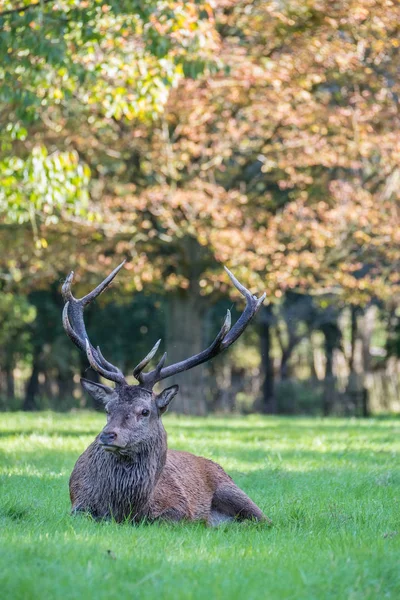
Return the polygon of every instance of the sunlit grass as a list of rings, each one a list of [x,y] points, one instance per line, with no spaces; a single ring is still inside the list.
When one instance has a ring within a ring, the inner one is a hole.
[[[400,598],[400,420],[371,420],[359,421],[248,417],[196,419],[167,416],[165,420],[170,446],[203,455],[219,462],[274,521],[273,529],[251,524],[232,524],[211,531],[200,524],[117,525],[113,523],[97,523],[83,517],[73,518],[69,515],[68,478],[77,458],[104,424],[104,415],[92,413],[62,414],[46,413],[30,414],[2,414],[0,429],[0,588],[2,597],[15,599],[58,598],[153,598],[316,599],[363,599]]]

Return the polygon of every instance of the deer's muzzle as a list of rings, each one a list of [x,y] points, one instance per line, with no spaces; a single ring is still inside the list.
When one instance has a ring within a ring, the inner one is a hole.
[[[112,431],[110,432],[102,432],[99,437],[99,440],[100,444],[106,447],[114,447],[118,445],[115,442],[117,438],[117,433]]]

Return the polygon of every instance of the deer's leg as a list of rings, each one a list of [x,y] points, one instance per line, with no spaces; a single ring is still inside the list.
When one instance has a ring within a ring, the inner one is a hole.
[[[183,520],[186,516],[184,512],[176,508],[168,508],[168,509],[161,513],[158,518],[161,520],[163,520],[171,522],[177,522]]]
[[[217,525],[226,520],[244,520],[248,519],[272,524],[271,520],[263,514],[261,510],[242,490],[232,483],[223,483],[218,487],[213,496],[210,516],[209,521],[209,525]]]

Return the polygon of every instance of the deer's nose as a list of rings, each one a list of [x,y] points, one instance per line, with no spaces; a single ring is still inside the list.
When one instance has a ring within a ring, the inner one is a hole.
[[[102,444],[107,445],[112,445],[115,440],[117,437],[117,433],[112,431],[110,432],[102,432],[99,439]]]

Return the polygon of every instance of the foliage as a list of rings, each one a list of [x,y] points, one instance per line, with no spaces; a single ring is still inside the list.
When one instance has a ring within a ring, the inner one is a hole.
[[[135,526],[95,522],[83,517],[71,517],[69,513],[68,478],[76,459],[105,423],[105,416],[81,413],[66,415],[42,413],[34,416],[19,414],[2,418],[0,444],[0,474],[1,478],[0,517],[3,543],[0,550],[3,567],[0,576],[3,594],[16,599],[43,597],[59,598],[132,596],[189,599],[220,597],[257,599],[266,595],[269,599],[310,598],[369,600],[384,597],[396,598],[400,583],[398,565],[400,538],[398,523],[399,451],[398,422],[391,420],[351,421],[262,418],[198,419],[166,417],[165,422],[171,447],[203,455],[219,462],[274,521],[274,527],[266,529],[257,525],[229,524],[212,531],[201,524],[158,524]]]
[[[30,349],[30,343],[29,334],[27,329],[29,325],[36,317],[36,311],[25,296],[20,296],[9,293],[3,293],[0,297],[0,346],[2,349],[0,362],[2,366],[13,365],[17,356],[25,358]]]
[[[21,0],[17,10],[14,1],[2,0],[0,7],[2,30],[0,52],[3,58],[1,70],[2,88],[2,101],[11,104],[13,110],[8,116],[10,122],[28,122],[41,118],[44,107],[68,108],[66,102],[84,104],[88,114],[118,119],[151,116],[160,111],[166,99],[168,88],[176,83],[183,71],[192,69],[193,74],[200,72],[210,58],[207,43],[213,40],[213,33],[209,26],[211,14],[208,3],[162,1],[158,2],[130,0],[119,1],[53,0],[33,1]]]
[[[61,197],[74,194],[71,184],[86,194],[87,167],[77,164],[77,154],[58,154],[46,163],[50,174],[54,174],[60,186],[47,189],[45,194],[40,187],[43,169],[30,167],[45,150],[34,151],[36,141],[43,142],[43,131],[47,130],[45,145],[59,148],[58,137],[64,135],[63,125],[77,118],[79,122],[86,122],[98,133],[113,119],[153,119],[164,107],[169,91],[186,72],[195,77],[213,63],[211,52],[216,43],[210,8],[207,3],[162,1],[158,2],[83,0],[22,0],[17,6],[11,0],[0,0],[0,140],[4,153],[14,149],[18,158],[7,158],[5,166],[6,176],[2,182],[6,189],[0,210],[20,222],[20,209],[15,216],[15,179],[19,180],[20,169],[28,170],[19,185],[18,207],[24,206],[24,219],[37,208],[30,191],[32,183],[38,185],[41,201],[49,214],[60,203]],[[21,154],[29,156],[27,164],[23,164]],[[78,206],[81,199],[78,192],[76,199]]]
[[[26,159],[14,157],[5,158],[0,164],[0,212],[6,215],[5,222],[23,224],[29,221],[33,230],[37,247],[47,247],[47,242],[44,238],[39,239],[37,220],[39,215],[45,225],[58,223],[58,215],[61,210],[63,215],[82,216],[85,212],[88,199],[87,188],[90,171],[88,167],[80,163],[76,152],[56,152],[49,156],[47,149],[43,146],[36,146]]]
[[[386,300],[398,291],[399,238],[398,157],[398,82],[395,75],[398,68],[399,7],[393,2],[374,3],[354,0],[339,4],[312,0],[279,4],[244,1],[219,3],[215,11],[215,24],[221,39],[219,57],[226,69],[196,79],[183,79],[171,93],[160,117],[152,122],[116,118],[98,132],[92,123],[80,122],[80,127],[68,132],[69,139],[90,164],[96,184],[92,196],[103,216],[105,237],[112,235],[119,252],[133,257],[137,286],[141,279],[166,282],[167,287],[187,288],[197,272],[204,276],[201,291],[210,293],[221,276],[214,274],[216,262],[228,262],[254,289],[263,286],[278,299],[286,289],[313,290],[329,289],[356,303],[365,303],[374,295]],[[187,259],[198,264],[191,270]]]
[[[205,275],[200,289],[208,295],[221,277],[213,274],[216,262],[228,262],[253,288],[265,287],[278,298],[285,289],[330,289],[357,303],[365,303],[372,295],[387,299],[398,289],[398,159],[397,128],[399,8],[396,3],[349,0],[341,4],[311,0],[286,4],[225,0],[212,11],[207,3],[134,2],[111,3],[58,0],[3,17],[5,27],[3,81],[19,80],[21,88],[38,90],[20,117],[19,86],[11,86],[13,114],[7,113],[16,129],[32,110],[39,124],[28,130],[49,147],[73,148],[92,171],[91,197],[104,226],[99,228],[104,253],[108,253],[110,236],[116,252],[133,257],[135,282],[164,279],[168,288],[187,287],[196,274]],[[198,250],[188,253],[198,267],[184,269],[188,238],[194,240]],[[181,78],[195,59],[203,66],[193,73],[198,79]],[[209,71],[216,55],[225,70]],[[38,238],[51,236],[45,225]],[[23,147],[29,152],[32,144],[29,135]],[[44,34],[38,48],[37,28]],[[15,49],[6,38],[17,38]],[[165,89],[160,92],[160,71]]]
[[[394,74],[398,68],[399,6],[394,3],[349,2],[339,3],[309,1],[286,4],[254,3],[242,2],[225,4],[216,17],[223,41],[221,56],[230,68],[227,75],[218,74],[212,79],[182,82],[182,87],[174,92],[166,113],[167,135],[162,128],[146,153],[149,164],[158,166],[157,154],[162,152],[167,159],[165,180],[174,180],[187,189],[177,208],[188,216],[189,228],[195,221],[200,243],[211,245],[218,259],[235,265],[245,263],[261,273],[272,293],[282,294],[282,289],[298,287],[305,290],[331,286],[364,303],[368,295],[391,296],[398,283],[399,208],[396,182],[398,178],[398,146],[393,133],[399,126],[397,110],[398,82]]]

